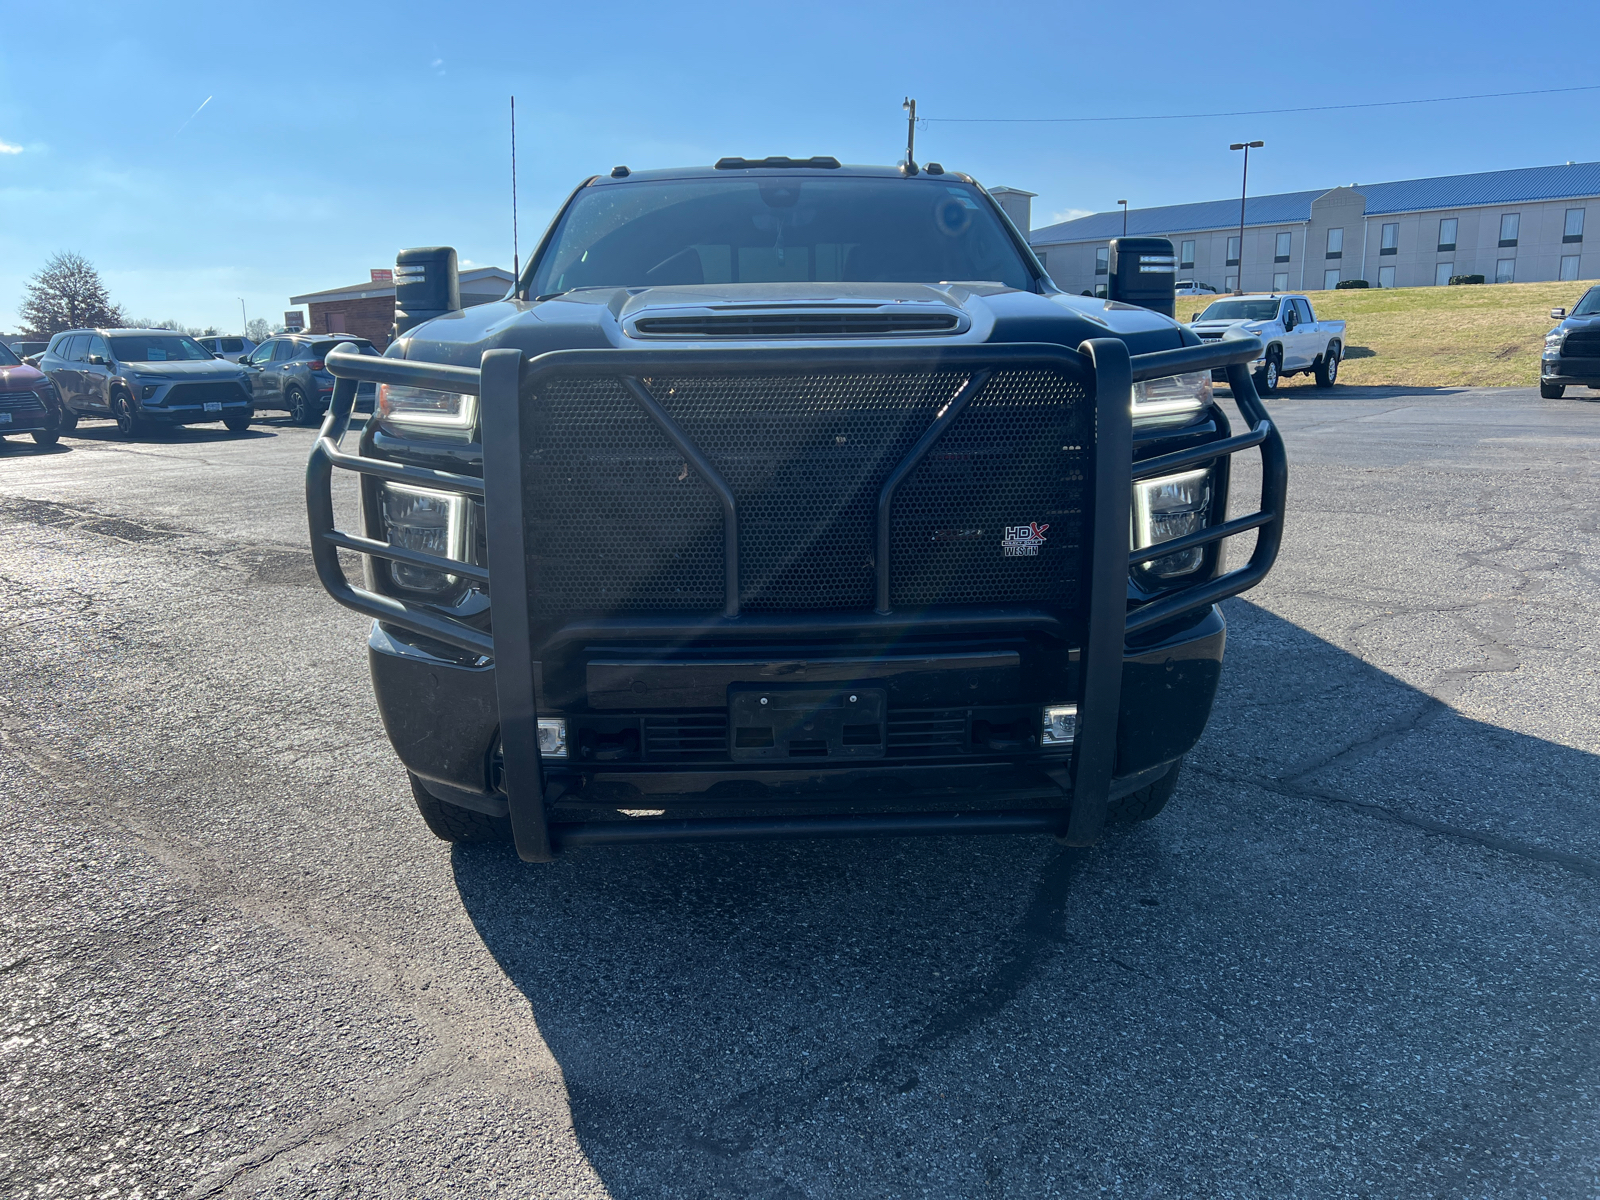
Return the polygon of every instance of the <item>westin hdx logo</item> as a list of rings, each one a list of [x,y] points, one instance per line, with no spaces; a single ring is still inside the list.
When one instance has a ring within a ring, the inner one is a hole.
[[[1025,525],[1011,526],[1005,528],[1002,546],[1004,556],[1009,557],[1038,556],[1039,548],[1046,540],[1044,533],[1049,528],[1048,524],[1029,523]]]

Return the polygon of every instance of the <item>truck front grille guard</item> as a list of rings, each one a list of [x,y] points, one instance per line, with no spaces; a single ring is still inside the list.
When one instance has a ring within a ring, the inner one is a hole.
[[[1051,832],[1069,844],[1089,845],[1100,837],[1113,788],[1114,750],[1126,637],[1250,589],[1269,573],[1281,542],[1288,463],[1280,436],[1252,385],[1247,366],[1263,350],[1258,339],[1231,336],[1220,342],[1130,357],[1122,340],[1087,340],[1075,351],[1040,343],[907,351],[893,350],[558,351],[525,361],[519,350],[486,351],[481,370],[366,356],[342,346],[325,357],[338,382],[307,468],[307,499],[311,547],[319,580],[334,599],[352,610],[495,661],[504,762],[503,781],[519,856],[546,862],[562,844],[849,836]],[[880,369],[911,364],[970,370],[969,381],[886,481],[878,501],[877,611],[840,622],[897,628],[914,622],[888,613],[889,565],[885,547],[893,493],[996,370],[1013,365],[1041,366],[1084,380],[1095,407],[1095,442],[1080,720],[1070,776],[1059,807],[1002,812],[885,814],[737,819],[666,819],[557,823],[548,821],[537,731],[529,609],[530,581],[523,522],[525,397],[538,379],[575,372],[617,378],[718,496],[724,512],[727,602],[722,618],[687,623],[710,631],[766,623],[738,615],[738,503],[713,466],[639,382],[654,371],[717,368],[811,370],[826,366]],[[1178,553],[1255,529],[1258,538],[1248,563],[1215,579],[1189,585],[1128,611],[1127,572],[1153,552],[1128,545],[1133,482],[1206,465],[1252,447],[1262,452],[1261,500],[1257,511],[1160,545],[1161,554]],[[360,382],[387,383],[480,395],[484,478],[404,465],[342,451]],[[341,532],[334,521],[332,469],[485,499],[489,561],[499,588],[489,589],[491,570]],[[1132,463],[1132,383],[1223,368],[1249,429],[1226,439]],[[350,583],[338,558],[340,549],[460,576],[490,591],[493,636],[437,607],[382,595]],[[1114,781],[1120,795],[1143,779]]]

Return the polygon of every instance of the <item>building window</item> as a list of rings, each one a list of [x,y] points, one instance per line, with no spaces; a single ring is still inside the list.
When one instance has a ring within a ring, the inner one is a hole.
[[[1398,239],[1399,223],[1386,223],[1382,225],[1380,255],[1396,255],[1398,251]]]
[[[1336,288],[1341,278],[1341,274],[1340,270],[1336,268],[1324,270],[1324,282],[1323,286],[1325,290],[1332,290]]]
[[[1514,213],[1502,214],[1500,225],[1500,235],[1498,245],[1503,248],[1517,246],[1520,220],[1520,214]]]
[[[1108,275],[1109,259],[1109,247],[1100,247],[1095,250],[1095,275]]]
[[[1238,290],[1238,275],[1225,275],[1225,291],[1230,292]]]
[[[1458,224],[1458,219],[1454,218],[1440,219],[1437,249],[1440,252],[1452,252],[1456,250]]]
[[[1343,229],[1337,227],[1327,230],[1327,242],[1326,259],[1338,259],[1342,258]]]
[[[1380,288],[1393,288],[1395,285],[1395,280],[1396,268],[1392,265],[1388,265],[1379,267],[1378,278],[1378,284]]]
[[[1585,212],[1584,208],[1566,209],[1563,243],[1582,243]]]
[[[1196,241],[1192,240],[1183,240],[1180,246],[1180,269],[1188,270],[1194,268]]]
[[[1041,267],[1048,275],[1048,256],[1047,252],[1040,251],[1037,255]]]
[[[1285,263],[1290,260],[1292,240],[1292,235],[1288,232],[1281,232],[1276,235],[1275,258],[1275,263]]]
[[[1273,290],[1279,292],[1288,290],[1289,272],[1276,272],[1273,277]]]
[[[1450,278],[1454,273],[1454,262],[1441,262],[1436,265],[1435,286],[1447,286]]]
[[[1108,295],[1108,291],[1107,284],[1096,284],[1094,290],[1094,298],[1106,299]]]
[[[1237,237],[1228,237],[1227,246],[1225,266],[1239,266],[1240,260],[1241,239]]]
[[[1514,282],[1514,277],[1516,260],[1512,258],[1506,258],[1497,260],[1495,276],[1495,283],[1509,283]]]
[[[1580,256],[1576,255],[1561,256],[1559,278],[1563,281],[1574,281],[1580,279]]]

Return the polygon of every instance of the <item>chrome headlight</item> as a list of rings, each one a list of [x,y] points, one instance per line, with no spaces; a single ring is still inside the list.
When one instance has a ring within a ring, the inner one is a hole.
[[[1184,424],[1212,402],[1212,380],[1209,372],[1194,372],[1138,382],[1133,385],[1133,418],[1136,424],[1146,427]]]
[[[1208,524],[1212,498],[1211,471],[1203,469],[1134,483],[1133,534],[1135,549],[1155,548],[1163,543],[1197,532]],[[1199,570],[1204,560],[1204,546],[1142,562],[1140,567],[1159,578],[1170,578]]]
[[[1544,358],[1559,358],[1562,351],[1566,330],[1557,330],[1545,335],[1544,344]]]
[[[380,488],[380,508],[383,527],[390,545],[459,561],[467,562],[467,536],[468,498],[460,494],[386,482]],[[392,561],[389,565],[392,580],[401,587],[422,592],[441,592],[459,582],[459,577],[437,570]]]
[[[470,394],[426,389],[388,383],[379,384],[376,406],[377,420],[386,430],[399,436],[415,435],[461,441],[471,440],[477,413],[477,397]]]

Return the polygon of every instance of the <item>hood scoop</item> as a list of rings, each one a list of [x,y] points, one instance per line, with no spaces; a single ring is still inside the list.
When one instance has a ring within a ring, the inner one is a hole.
[[[768,306],[717,306],[693,309],[647,310],[623,322],[624,332],[634,338],[719,339],[750,339],[754,340],[949,336],[965,331],[971,324],[964,314],[940,304],[893,303],[882,305],[825,304]]]

